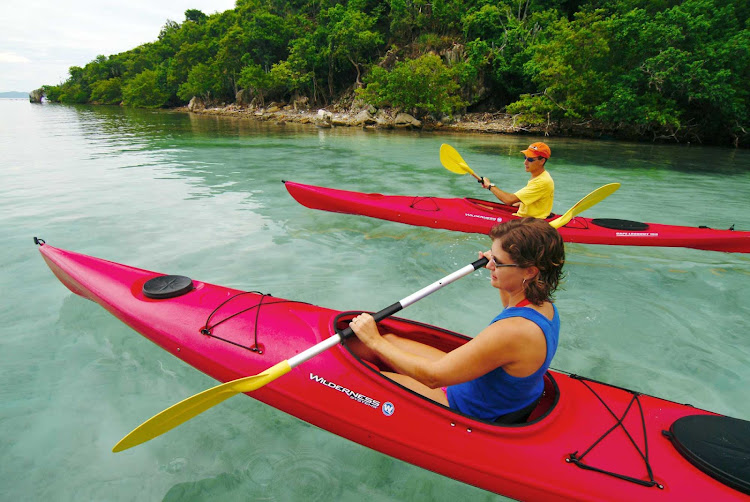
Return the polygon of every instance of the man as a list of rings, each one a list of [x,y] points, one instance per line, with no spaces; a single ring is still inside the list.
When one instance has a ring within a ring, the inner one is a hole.
[[[482,178],[482,186],[491,191],[499,200],[508,205],[515,205],[519,207],[516,215],[522,217],[526,216],[538,218],[546,218],[552,210],[554,195],[554,182],[549,173],[545,168],[547,160],[551,157],[551,150],[545,143],[537,142],[530,145],[527,150],[523,150],[525,170],[531,174],[531,178],[525,187],[514,193],[506,192],[498,188],[486,177]]]

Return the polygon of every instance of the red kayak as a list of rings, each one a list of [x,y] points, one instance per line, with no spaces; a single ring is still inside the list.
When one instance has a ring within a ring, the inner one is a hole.
[[[388,379],[350,353],[345,343],[337,344],[252,393],[251,397],[338,435],[381,452],[466,483],[521,500],[568,501],[680,501],[693,500],[750,501],[750,474],[746,466],[750,453],[750,423],[569,374],[553,371],[547,373],[545,394],[527,422],[514,425],[498,425],[469,417],[420,397]],[[168,276],[52,247],[39,240],[41,254],[55,275],[73,292],[98,303],[126,324],[167,351],[201,371],[223,382],[254,374],[310,348],[343,329],[357,312],[344,312],[256,293],[250,293],[176,276]],[[380,322],[387,330],[449,350],[467,342],[466,336],[417,322],[391,317]],[[132,416],[133,425],[145,417]]]
[[[413,225],[482,234],[486,235],[495,223],[517,218],[513,213],[518,209],[500,203],[470,198],[451,198],[387,195],[375,193],[362,193],[284,181],[287,190],[300,204],[313,209],[366,216]],[[716,251],[750,253],[750,232],[649,223],[618,219],[591,219],[578,216],[558,230],[566,242],[593,244],[646,246],[681,247]],[[549,221],[557,215],[550,215]]]

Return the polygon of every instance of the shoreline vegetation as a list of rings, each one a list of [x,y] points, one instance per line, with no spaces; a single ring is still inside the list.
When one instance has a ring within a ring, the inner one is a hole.
[[[58,85],[45,85],[33,92],[30,100],[173,109],[186,107],[196,113],[246,114],[260,120],[312,122],[320,127],[350,125],[536,134],[750,148],[750,4],[744,0],[411,0],[236,0],[234,9],[208,15],[196,9],[187,9],[183,23],[167,20],[156,40],[119,54],[98,57],[82,67],[70,67],[68,80]]]

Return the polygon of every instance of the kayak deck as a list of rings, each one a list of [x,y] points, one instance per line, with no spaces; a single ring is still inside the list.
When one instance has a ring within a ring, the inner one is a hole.
[[[689,463],[662,433],[681,417],[714,413],[554,371],[547,373],[546,396],[526,423],[508,426],[490,423],[466,416],[416,395],[360,361],[342,343],[295,368],[290,373],[248,395],[314,425],[381,452],[475,486],[523,500],[681,500],[695,499],[748,500],[747,496],[715,480]],[[39,250],[52,271],[73,292],[94,301],[157,345],[221,382],[256,374],[330,337],[359,312],[343,312],[253,292],[245,292],[198,281],[183,295],[166,299],[152,299],[143,295],[143,284],[160,274],[44,245]],[[469,337],[406,319],[390,318],[380,322],[382,329],[448,350],[468,341]],[[131,417],[134,424],[144,417]]]
[[[414,196],[386,195],[375,193],[363,193],[284,181],[285,187],[295,200],[308,208],[370,217],[418,226],[473,233],[487,234],[492,226],[500,222],[518,218],[514,213],[516,208],[495,202],[472,198],[449,198]],[[566,242],[609,245],[681,247],[716,251],[750,253],[750,232],[742,231],[637,222],[614,219],[593,219],[577,216],[558,230]],[[549,221],[556,215],[550,215]]]

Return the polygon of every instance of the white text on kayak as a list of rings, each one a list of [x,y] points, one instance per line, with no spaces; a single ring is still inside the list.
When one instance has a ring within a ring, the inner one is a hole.
[[[362,394],[351,390],[342,386],[329,381],[310,372],[310,379],[316,382],[343,393],[347,395],[352,399],[361,403],[377,409],[380,405],[380,402]]]
[[[493,221],[502,222],[502,218],[500,217],[489,216],[473,214],[471,213],[465,213],[465,216],[474,218],[478,218]]]

